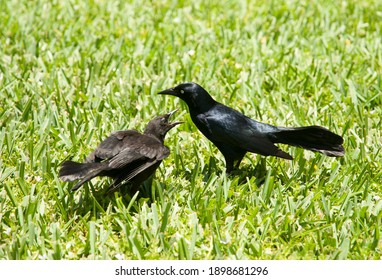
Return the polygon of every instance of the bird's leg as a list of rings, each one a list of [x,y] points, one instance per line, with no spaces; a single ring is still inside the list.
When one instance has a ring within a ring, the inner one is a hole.
[[[234,161],[232,160],[228,160],[230,159],[225,158],[226,164],[226,172],[227,174],[231,174],[232,170],[233,172],[234,166]]]
[[[253,172],[255,173],[253,174],[256,178],[256,182],[258,186],[262,185],[265,181],[267,173],[266,165],[266,161],[265,157],[261,157],[259,162],[256,165]]]
[[[234,169],[238,169],[242,160],[244,156],[245,155],[241,155],[235,159],[225,157],[226,165],[226,172],[227,174],[231,174]]]

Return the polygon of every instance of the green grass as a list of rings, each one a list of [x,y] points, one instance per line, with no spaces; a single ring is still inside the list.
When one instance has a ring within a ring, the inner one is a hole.
[[[381,85],[382,55],[382,4],[378,1],[296,1],[153,1],[144,5],[139,1],[32,1],[0,0],[0,148],[0,259],[346,259],[381,259],[382,177],[381,135],[382,97]],[[284,126],[323,125],[343,136],[347,153],[344,158],[336,159],[286,146],[281,146],[295,157],[294,161],[247,155],[237,176],[225,177],[223,156],[192,124],[185,105],[178,99],[156,95],[159,91],[185,81],[194,81],[204,86],[217,100],[229,105],[260,121]],[[69,184],[61,182],[57,175],[60,164],[66,159],[81,160],[105,137],[115,130],[133,128],[141,130],[150,119],[177,107],[181,108],[175,119],[187,122],[169,132],[166,142],[172,153],[162,164],[153,180],[151,198],[101,197],[96,190],[107,187],[107,179],[94,180],[79,192],[71,193]]]

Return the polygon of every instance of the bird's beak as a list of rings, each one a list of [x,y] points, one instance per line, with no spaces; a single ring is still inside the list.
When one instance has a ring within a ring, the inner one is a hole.
[[[175,112],[176,112],[180,109],[178,108],[172,111],[167,114],[166,115],[168,120]],[[172,126],[170,127],[173,127],[180,124],[185,123],[181,121],[177,122],[168,123]]]
[[[178,108],[176,108],[176,109],[172,111],[167,114],[168,116],[169,117],[170,117],[176,112],[180,109]]]
[[[177,96],[177,92],[173,89],[175,88],[171,88],[164,90],[158,93],[159,94],[166,95],[170,95]]]

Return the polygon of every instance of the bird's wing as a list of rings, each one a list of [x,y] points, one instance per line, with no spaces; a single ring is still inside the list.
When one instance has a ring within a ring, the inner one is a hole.
[[[126,130],[122,131],[117,131],[113,133],[107,138],[101,142],[99,146],[87,157],[86,162],[98,162],[108,160],[108,168],[115,169],[121,168],[135,161],[142,160],[142,161],[149,160],[155,160],[153,161],[161,160],[169,155],[169,149],[156,139],[147,135],[138,132],[134,130]]]
[[[267,133],[273,128],[270,126],[256,122],[236,111],[230,108],[229,109],[208,112],[204,114],[199,114],[197,117],[198,127],[202,132],[208,138],[218,146],[225,145],[229,145],[233,147],[242,149],[246,151],[252,152],[264,155],[277,155],[281,150],[271,142],[267,135]]]
[[[116,156],[109,161],[109,167],[113,169],[123,168],[125,166],[131,163],[136,166],[127,173],[123,174],[122,173],[119,177],[109,188],[107,193],[111,193],[117,189],[122,185],[131,180],[138,175],[153,167],[154,165],[158,164],[165,158],[170,154],[170,150],[165,146],[159,143],[155,143],[150,141],[146,141],[145,143],[141,143],[136,149],[127,148],[122,151]],[[150,171],[149,175],[152,173]]]
[[[145,161],[133,169],[128,173],[126,174],[122,174],[115,180],[113,184],[110,185],[108,189],[107,194],[111,193],[118,189],[127,182],[131,180],[136,176],[142,172],[143,172],[152,166],[158,163],[158,160],[148,160],[150,161]]]
[[[170,152],[168,148],[157,141],[150,139],[151,138],[144,135],[140,136],[135,143],[128,143],[119,153],[109,160],[109,167],[114,169],[121,168],[135,161],[139,161],[146,162],[151,161],[156,162],[162,160],[168,156]]]
[[[112,133],[111,135],[101,142],[99,146],[86,158],[86,162],[97,162],[112,158],[118,154],[129,145],[129,141],[130,142],[134,143],[134,138],[138,138],[142,135],[138,131],[132,130],[126,130],[122,131],[117,131]]]

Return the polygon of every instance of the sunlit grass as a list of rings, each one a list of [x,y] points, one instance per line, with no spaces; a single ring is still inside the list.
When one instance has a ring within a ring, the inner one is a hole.
[[[145,5],[140,1],[1,1],[0,20],[0,146],[0,259],[353,259],[381,259],[382,186],[381,129],[382,5],[377,1],[263,1],[158,1]],[[281,146],[295,157],[294,161],[248,155],[236,176],[225,176],[223,156],[193,125],[185,105],[178,99],[156,95],[159,91],[185,81],[194,81],[204,86],[219,101],[231,106],[260,121],[284,126],[323,125],[345,138],[346,157],[335,159],[294,148]],[[181,109],[176,115],[184,124],[169,132],[166,142],[172,153],[162,164],[151,185],[145,185],[144,190],[150,197],[123,197],[117,193],[107,199],[96,191],[107,186],[107,179],[96,179],[76,193],[70,192],[70,185],[60,181],[57,174],[60,165],[66,158],[80,161],[106,136],[118,129],[143,129],[149,119],[174,109]]]

